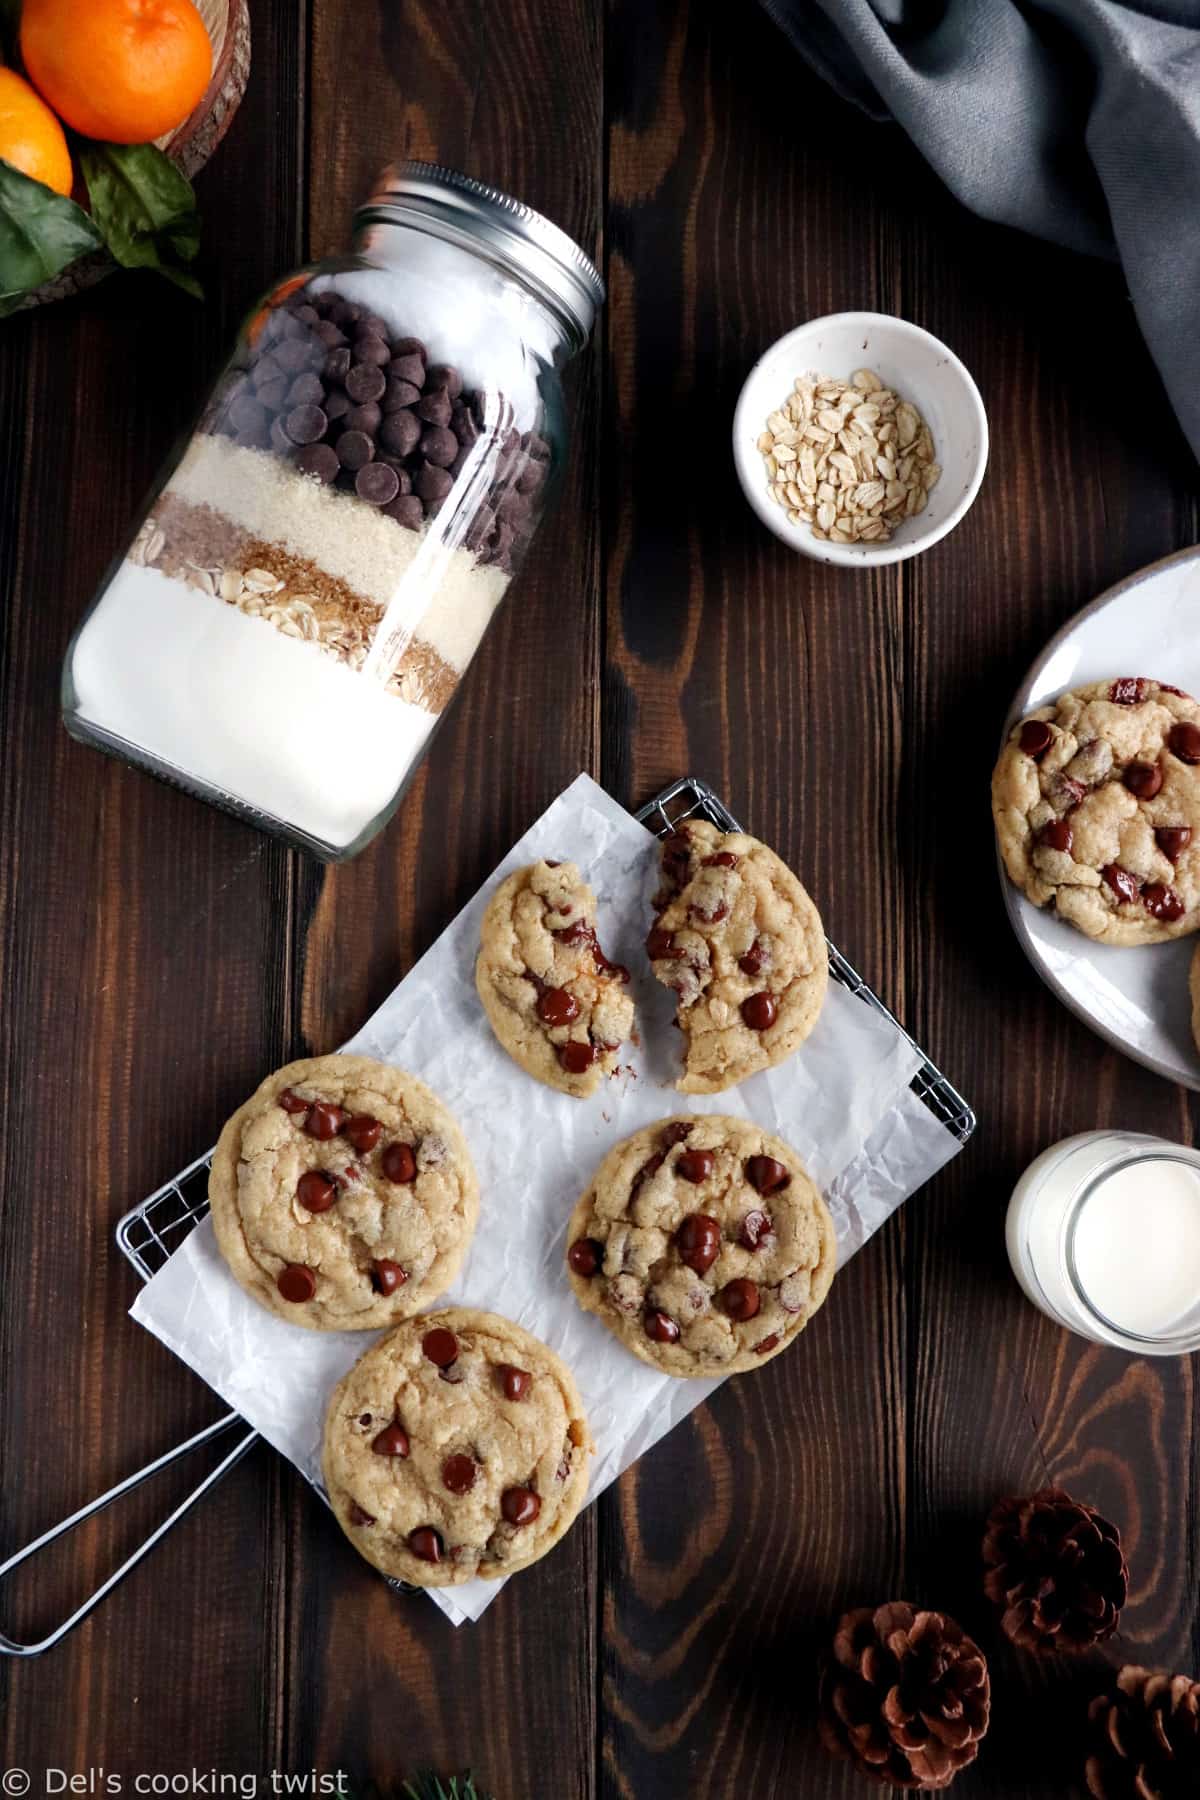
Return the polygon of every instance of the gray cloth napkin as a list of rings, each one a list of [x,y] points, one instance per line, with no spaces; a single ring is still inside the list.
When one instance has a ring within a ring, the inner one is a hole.
[[[976,213],[1079,251],[1120,259],[1138,319],[1194,453],[1200,458],[1200,0],[936,0],[763,0],[768,11],[821,75],[875,118],[897,120],[955,195]]]

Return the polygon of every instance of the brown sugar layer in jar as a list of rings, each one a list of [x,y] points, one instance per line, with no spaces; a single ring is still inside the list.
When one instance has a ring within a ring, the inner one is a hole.
[[[316,483],[341,490],[384,514],[400,529],[418,530],[448,505],[462,476],[478,497],[462,543],[476,560],[511,574],[533,531],[551,458],[549,443],[535,430],[518,432],[505,396],[469,389],[455,366],[434,362],[419,338],[392,330],[388,322],[332,287],[306,285],[259,315],[245,364],[227,375],[209,412],[205,427],[242,447],[274,454]]]
[[[311,560],[291,552],[285,546],[258,538],[212,507],[191,503],[168,491],[161,496],[134,543],[130,558],[213,596],[251,616],[260,617],[286,635],[310,641],[355,669],[363,665],[385,608],[359,594]],[[456,689],[459,673],[418,635],[407,643],[387,684],[391,692],[431,713],[442,712]]]

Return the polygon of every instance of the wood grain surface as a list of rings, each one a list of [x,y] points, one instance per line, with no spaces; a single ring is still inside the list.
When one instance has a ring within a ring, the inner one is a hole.
[[[1041,1800],[1082,1794],[1072,1723],[1106,1659],[1063,1670],[1005,1651],[980,1596],[978,1538],[999,1493],[1060,1481],[1121,1522],[1134,1574],[1115,1659],[1200,1673],[1196,1553],[1200,1474],[1192,1361],[1134,1361],[1064,1334],[1022,1301],[1003,1256],[1003,1209],[1020,1168],[1054,1138],[1109,1122],[1192,1141],[1196,1103],[1102,1045],[1037,983],[1007,929],[994,869],[986,786],[998,728],[1023,669],[1061,621],[1112,580],[1197,538],[1196,474],[1139,337],[1119,275],[967,217],[897,133],[867,124],[816,83],[760,10],[704,0],[256,0],[251,86],[223,148],[199,180],[209,301],[201,308],[137,276],[7,323],[0,334],[0,1079],[0,1557],[218,1412],[215,1398],[126,1318],[134,1279],[111,1242],[115,1218],[209,1140],[229,1109],[278,1061],[336,1043],[377,1003],[536,815],[581,767],[632,807],[683,771],[703,775],[813,886],[831,933],[978,1108],[976,1140],[845,1269],[799,1349],[719,1393],[602,1498],[551,1557],[505,1589],[479,1625],[456,1630],[422,1600],[398,1601],[353,1554],[298,1476],[260,1447],[57,1652],[31,1664],[0,1663],[0,1766],[45,1770],[238,1774],[341,1769],[388,1786],[423,1766],[474,1771],[499,1800],[838,1800],[872,1791],[816,1744],[814,1661],[842,1607],[899,1596],[953,1611],[993,1656],[995,1719],[980,1759],[955,1785],[964,1800]],[[548,212],[603,261],[611,295],[593,345],[572,371],[574,451],[565,492],[397,820],[355,863],[331,872],[68,740],[57,718],[57,676],[67,637],[248,304],[274,274],[347,243],[350,208],[382,162],[428,155],[495,182]],[[797,320],[846,306],[898,312],[944,337],[975,373],[991,418],[992,467],[959,531],[917,562],[859,574],[797,559],[761,530],[736,490],[727,441],[735,394],[759,351]],[[104,1515],[2,1592],[2,1629],[31,1636],[110,1569],[197,1476],[185,1465]]]

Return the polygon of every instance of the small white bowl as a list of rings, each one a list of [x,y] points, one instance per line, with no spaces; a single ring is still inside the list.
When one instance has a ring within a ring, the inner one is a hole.
[[[988,424],[979,391],[963,363],[936,337],[903,319],[874,312],[844,312],[814,319],[779,338],[754,365],[742,389],[734,414],[733,449],[739,480],[750,504],[767,528],[794,550],[833,565],[891,564],[915,556],[947,535],[965,515],[980,488],[988,457]],[[784,508],[771,498],[763,457],[757,446],[769,415],[787,401],[796,377],[813,371],[846,380],[860,368],[872,369],[882,381],[919,410],[929,427],[942,474],[922,512],[900,524],[886,542],[840,544],[814,537],[809,524],[789,522]]]

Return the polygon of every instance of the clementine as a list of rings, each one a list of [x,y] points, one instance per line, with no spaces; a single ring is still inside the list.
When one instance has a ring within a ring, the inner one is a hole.
[[[204,23],[192,0],[26,0],[21,13],[20,49],[29,78],[50,106],[74,129],[91,138],[122,143],[144,143],[173,130],[191,113],[204,95],[212,74],[212,46]]]
[[[64,133],[58,120],[31,86],[12,70],[0,66],[0,158],[27,175],[63,195],[69,195],[72,187],[72,164]]]

